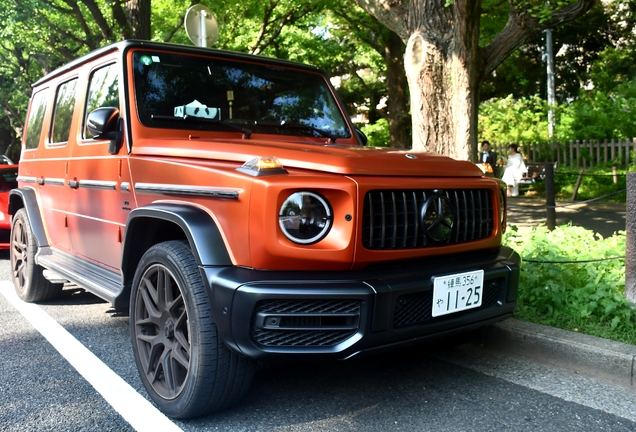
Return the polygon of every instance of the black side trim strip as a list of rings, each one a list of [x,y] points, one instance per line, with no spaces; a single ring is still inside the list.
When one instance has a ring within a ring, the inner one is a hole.
[[[117,182],[113,181],[108,181],[86,180],[79,180],[79,188],[97,189],[108,190],[116,190]]]
[[[134,186],[135,191],[139,193],[153,193],[177,195],[201,196],[230,199],[239,199],[239,190],[212,188],[201,186],[176,185],[164,184],[136,183]]]

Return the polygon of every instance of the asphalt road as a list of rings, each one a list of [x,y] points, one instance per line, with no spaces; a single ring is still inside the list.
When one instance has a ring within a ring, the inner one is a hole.
[[[443,344],[429,345],[344,362],[312,363],[279,363],[259,365],[250,393],[239,406],[229,411],[190,421],[174,421],[171,425],[186,431],[394,431],[636,431],[636,392],[579,375],[575,371],[559,370],[468,344],[450,348]],[[0,431],[87,431],[166,430],[153,425],[156,415],[149,413],[143,420],[148,427],[132,426],[42,335],[9,300],[12,291],[8,282],[0,282],[0,407]],[[37,310],[43,310],[139,394],[146,397],[135,367],[129,340],[128,318],[115,313],[108,304],[79,289],[67,288],[59,300],[39,305]],[[8,255],[0,253],[0,281],[9,281]]]

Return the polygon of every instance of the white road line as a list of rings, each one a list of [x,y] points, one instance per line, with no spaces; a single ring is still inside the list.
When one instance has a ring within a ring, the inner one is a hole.
[[[23,302],[18,298],[11,282],[1,281],[0,286],[0,292],[51,344],[103,397],[135,430],[152,432],[161,431],[183,431],[179,427],[143,397],[60,325],[49,315],[37,305]]]

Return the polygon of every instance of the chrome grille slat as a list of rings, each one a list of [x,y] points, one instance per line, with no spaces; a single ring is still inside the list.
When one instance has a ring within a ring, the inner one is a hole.
[[[492,199],[492,191],[488,189],[469,189],[465,190],[447,190],[441,193],[451,202],[454,221],[452,231],[446,240],[436,243],[427,238],[421,219],[421,209],[433,190],[380,190],[367,192],[364,200],[362,236],[363,245],[366,249],[377,250],[396,250],[437,246],[445,244],[455,244],[483,239],[492,235],[495,226],[494,205]]]

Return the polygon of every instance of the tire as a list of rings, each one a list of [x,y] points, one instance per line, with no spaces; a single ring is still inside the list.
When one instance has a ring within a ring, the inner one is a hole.
[[[39,302],[53,299],[59,295],[63,287],[63,284],[57,283],[52,283],[43,277],[43,268],[35,263],[35,257],[38,247],[37,242],[31,228],[25,209],[23,208],[16,212],[12,220],[10,243],[10,258],[13,282],[16,292],[20,299],[27,302]]]
[[[219,337],[204,284],[198,267],[187,243],[179,241],[168,241],[152,246],[143,256],[136,271],[131,291],[130,312],[130,328],[135,360],[143,383],[150,396],[162,412],[173,418],[190,418],[229,408],[243,398],[249,387],[255,371],[255,361],[232,352]]]

